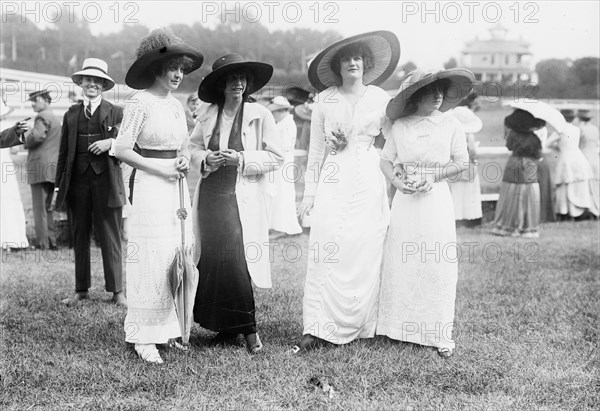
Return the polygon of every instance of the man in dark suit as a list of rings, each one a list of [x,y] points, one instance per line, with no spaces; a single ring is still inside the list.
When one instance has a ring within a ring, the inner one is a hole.
[[[71,212],[73,224],[76,284],[74,296],[63,301],[67,306],[89,297],[88,290],[91,285],[90,254],[90,242],[92,221],[100,243],[104,272],[106,290],[113,293],[112,302],[123,307],[127,304],[123,291],[123,271],[121,234],[122,222],[122,208],[126,201],[123,179],[119,161],[109,154],[113,140],[116,136],[123,113],[122,108],[102,99],[102,92],[112,89],[115,83],[107,74],[107,64],[102,59],[88,58],[83,61],[83,69],[71,76],[74,82],[82,87],[84,98],[82,103],[71,106],[64,116],[56,179],[57,195],[56,206],[59,210],[65,202]]]
[[[29,94],[29,98],[33,109],[37,114],[34,120],[34,127],[24,135],[24,146],[28,151],[26,166],[27,181],[31,188],[32,198],[32,204],[36,236],[35,245],[41,249],[56,249],[56,235],[51,208],[58,154],[60,142],[60,133],[61,127],[59,118],[55,115],[50,107],[51,99],[48,90],[40,90]]]

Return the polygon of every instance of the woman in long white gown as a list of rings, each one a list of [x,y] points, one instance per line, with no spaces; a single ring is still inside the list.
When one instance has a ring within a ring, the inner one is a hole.
[[[315,88],[322,91],[316,96],[312,114],[310,144],[303,202],[299,209],[300,216],[309,211],[311,215],[310,252],[303,301],[303,337],[298,350],[311,348],[325,341],[335,344],[344,344],[359,338],[372,338],[375,333],[381,258],[389,214],[385,180],[378,166],[379,157],[372,143],[384,124],[388,94],[374,85],[383,82],[395,68],[399,57],[399,42],[393,33],[381,31],[356,36],[337,42],[317,55],[309,66],[309,79]]]
[[[469,159],[464,131],[456,118],[444,112],[456,105],[472,89],[474,77],[470,71],[461,68],[434,72],[415,71],[402,83],[399,94],[387,105],[387,116],[394,122],[390,129],[383,130],[386,141],[382,154],[381,169],[399,191],[393,198],[390,223],[385,246],[377,327],[377,333],[397,340],[436,347],[441,356],[451,357],[455,344],[452,339],[457,275],[457,249],[453,203],[446,179],[455,177],[468,167]],[[394,165],[401,166],[402,173],[398,176],[394,172]]]

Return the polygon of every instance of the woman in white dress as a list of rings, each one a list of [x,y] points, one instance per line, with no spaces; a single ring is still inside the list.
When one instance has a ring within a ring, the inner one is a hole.
[[[456,105],[472,89],[474,77],[470,71],[461,68],[439,71],[414,71],[401,85],[399,93],[387,106],[387,115],[394,123],[384,131],[386,142],[382,152],[381,169],[398,191],[393,199],[389,229],[385,245],[377,327],[377,333],[397,340],[435,347],[443,357],[451,357],[455,344],[452,339],[457,275],[457,256],[455,222],[452,200],[446,179],[453,178],[467,168],[469,160],[464,132],[458,120],[444,112]],[[399,165],[402,171],[400,175],[394,173],[394,165]]]
[[[267,106],[274,118],[279,133],[281,149],[284,156],[284,162],[280,170],[273,173],[274,185],[275,185],[273,201],[271,205],[270,228],[276,231],[270,239],[275,239],[284,235],[294,235],[302,233],[302,228],[298,222],[296,214],[296,193],[295,189],[296,169],[294,166],[294,149],[296,141],[297,127],[290,112],[294,108],[284,96],[275,96]]]
[[[579,217],[586,211],[597,217],[599,213],[590,189],[590,181],[593,177],[591,166],[584,154],[579,147],[581,131],[578,127],[572,124],[575,114],[571,109],[560,110],[567,123],[563,132],[552,134],[548,141],[549,145],[557,144],[559,152],[554,172],[554,182],[556,186],[555,197],[555,211],[562,219]]]
[[[595,209],[600,209],[600,139],[598,127],[591,122],[592,117],[589,109],[580,109],[577,113],[579,120],[579,127],[581,131],[580,148],[590,164],[592,171],[592,177],[590,180],[590,191],[591,191]]]
[[[140,90],[126,107],[121,128],[116,141],[115,153],[118,158],[136,169],[132,198],[132,208],[129,217],[129,235],[130,253],[126,264],[128,309],[124,324],[126,342],[134,343],[136,352],[143,360],[154,363],[163,363],[155,344],[170,343],[179,347],[173,340],[181,335],[168,280],[168,271],[181,241],[181,225],[176,213],[180,206],[178,180],[184,178],[189,166],[189,142],[184,106],[170,93],[178,88],[184,75],[200,67],[204,58],[200,53],[166,30],[157,29],[142,39],[136,53],[138,57],[126,74],[126,84],[133,88]],[[187,218],[185,229],[185,244],[193,251],[194,245],[191,218]],[[184,190],[185,208],[191,210],[188,190]],[[133,149],[136,142],[140,149],[139,155]]]
[[[400,53],[399,42],[394,34],[386,31],[378,31],[355,36],[335,43],[317,55],[309,65],[309,81],[320,93],[316,96],[312,114],[310,144],[303,202],[298,210],[301,218],[306,212],[311,214],[310,252],[303,301],[303,337],[296,351],[312,348],[323,343],[346,344],[358,338],[372,338],[375,334],[381,258],[389,214],[385,180],[378,166],[379,157],[373,145],[374,139],[379,134],[385,119],[385,107],[390,98],[387,93],[375,85],[384,81],[395,70]]]
[[[30,247],[26,234],[26,221],[18,185],[16,172],[17,168],[12,165],[12,159],[10,155],[11,148],[1,148],[0,153],[1,179],[0,200],[0,242],[3,249],[16,249]],[[13,110],[7,106],[3,94],[0,103],[0,119],[2,119],[2,130],[5,124],[2,118],[8,115]]]

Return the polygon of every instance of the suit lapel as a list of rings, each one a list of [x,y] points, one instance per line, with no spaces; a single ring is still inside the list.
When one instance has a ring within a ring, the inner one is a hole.
[[[111,110],[111,105],[103,99],[102,98],[99,108],[98,107],[99,113],[99,122],[101,126],[101,128],[104,122]]]
[[[77,134],[78,118],[81,111],[83,107],[83,102],[73,106],[69,110],[68,120],[69,134],[69,151],[72,157],[74,156],[77,142]]]

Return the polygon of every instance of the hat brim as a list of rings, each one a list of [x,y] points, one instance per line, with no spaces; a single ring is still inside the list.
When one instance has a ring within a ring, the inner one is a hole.
[[[113,88],[115,84],[114,80],[100,70],[92,69],[86,69],[75,73],[71,75],[72,81],[79,86],[81,86],[82,78],[84,76],[91,76],[100,78],[105,80],[105,86],[103,87],[103,91],[107,91]]]
[[[417,81],[405,88],[392,99],[388,104],[386,108],[386,113],[387,117],[393,120],[413,114],[406,109],[411,96],[420,89],[438,80],[449,80],[450,84],[444,97],[442,104],[438,110],[444,112],[456,106],[465,98],[466,98],[473,88],[475,80],[473,73],[465,69],[456,68],[441,71],[425,77]]]
[[[266,106],[271,112],[281,110],[287,110],[289,111],[294,108],[292,105],[285,105],[273,104],[271,103]]]
[[[154,63],[181,56],[189,57],[192,61],[192,66],[188,69],[184,71],[185,75],[198,69],[202,65],[204,58],[202,54],[192,47],[185,44],[177,44],[163,47],[158,49],[154,49],[146,53],[137,59],[130,67],[126,74],[125,83],[130,87],[134,89],[141,90],[149,88],[155,82],[155,76],[149,69]]]
[[[0,117],[3,117],[13,112],[15,108],[11,107],[10,107],[4,104],[3,103],[0,107]]]
[[[299,105],[294,108],[294,113],[300,118],[304,120],[310,121],[312,117],[312,110],[307,110],[303,103],[302,105]]]
[[[376,31],[353,36],[339,41],[329,46],[314,57],[309,66],[308,75],[309,81],[314,88],[320,91],[339,84],[339,78],[331,69],[330,65],[337,52],[344,47],[352,43],[361,42],[365,43],[369,48],[373,55],[373,68],[363,73],[363,84],[368,85],[379,85],[389,78],[396,68],[400,57],[400,46],[398,38],[392,32],[386,31]]]
[[[248,70],[252,75],[254,79],[247,89],[247,95],[251,95],[265,86],[271,78],[273,73],[273,68],[270,64],[259,62],[250,62],[237,62],[224,65],[214,70],[203,79],[199,86],[198,95],[201,100],[209,103],[213,103],[219,100],[219,96],[223,91],[217,89],[218,81],[224,76],[234,71],[241,70]]]

